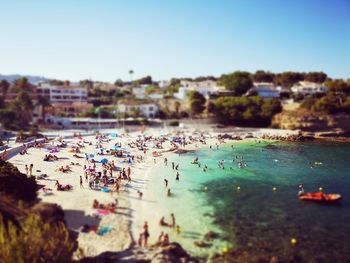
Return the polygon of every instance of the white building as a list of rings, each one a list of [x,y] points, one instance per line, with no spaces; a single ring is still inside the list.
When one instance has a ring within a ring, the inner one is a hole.
[[[215,93],[221,89],[222,88],[217,85],[217,82],[212,80],[196,81],[181,80],[180,84],[181,84],[177,93],[174,94],[174,97],[178,99],[185,99],[190,91],[196,90],[204,96],[208,98],[211,94]]]
[[[254,82],[253,85],[252,89],[249,91],[257,92],[258,96],[262,97],[263,98],[279,98],[280,96],[280,92],[279,88],[274,85],[273,83],[267,82]]]
[[[141,87],[136,87],[132,89],[132,92],[136,99],[153,99],[151,100],[163,99],[163,95],[160,93],[152,93],[148,94],[147,91],[147,87],[151,86],[146,84],[144,85],[139,86]]]
[[[158,85],[160,89],[165,89],[169,87],[170,85],[170,81],[168,80],[162,80],[158,82]]]
[[[70,84],[69,86],[63,85],[51,85],[47,83],[42,83],[38,86],[37,90],[37,94],[43,96],[47,97],[51,103],[62,102],[70,103],[73,102],[87,102],[88,97],[88,93],[87,88],[79,86],[78,84]]]
[[[134,98],[141,99],[145,99],[147,95],[146,92],[146,87],[149,85],[141,85],[140,87],[136,87],[132,88],[132,94],[136,97]]]
[[[37,96],[47,97],[52,107],[48,111],[49,114],[54,115],[64,114],[64,115],[72,117],[77,116],[79,113],[84,112],[92,108],[94,106],[88,102],[88,93],[87,88],[79,86],[79,84],[59,85],[51,85],[47,83],[41,83],[37,89]]]
[[[317,93],[326,93],[327,91],[327,87],[326,87],[321,84],[312,82],[305,81],[301,81],[293,85],[291,89],[293,93],[297,93],[305,95],[309,95]]]
[[[133,100],[128,100],[130,101],[126,101],[118,103],[117,107],[117,111],[120,113],[128,115],[138,112],[141,113],[139,114],[148,118],[155,118],[159,110],[159,108],[157,104],[151,101]]]

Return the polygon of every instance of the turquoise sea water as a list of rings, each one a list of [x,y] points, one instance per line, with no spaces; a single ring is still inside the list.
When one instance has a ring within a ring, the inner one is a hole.
[[[154,187],[155,194],[159,196],[160,204],[165,211],[174,212],[183,232],[180,236],[171,237],[178,241],[193,253],[206,255],[220,250],[226,246],[236,250],[244,250],[255,256],[264,255],[272,256],[276,255],[283,259],[287,259],[293,256],[304,262],[350,262],[350,144],[340,143],[259,143],[235,142],[233,150],[230,144],[221,145],[219,150],[206,149],[176,157],[170,160],[180,164],[180,182],[175,181],[175,173],[170,166],[160,165],[158,176],[153,179],[158,186],[165,177],[169,180],[169,186],[174,194],[173,198],[164,198],[164,188]],[[316,192],[322,186],[325,193],[340,193],[344,198],[337,204],[322,204],[297,200],[298,184],[303,184],[306,192]],[[198,248],[192,244],[196,240],[203,239],[203,235],[210,230],[219,232],[221,237],[208,248]],[[248,166],[240,170],[237,165],[237,161],[231,162],[238,155],[243,156]],[[191,163],[197,155],[202,165],[206,164],[209,168],[206,172]],[[219,169],[216,163],[220,160],[225,160],[225,169]],[[298,243],[293,247],[290,242],[291,238],[295,238]],[[309,167],[316,162],[322,162],[320,165]],[[236,191],[239,185],[241,191]]]

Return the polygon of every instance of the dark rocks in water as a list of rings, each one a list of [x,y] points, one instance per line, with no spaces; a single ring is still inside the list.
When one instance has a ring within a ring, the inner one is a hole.
[[[220,139],[230,139],[231,140],[233,136],[228,134],[224,134],[224,135],[219,134],[218,137]]]
[[[174,153],[179,154],[191,153],[195,151],[193,150],[179,149],[178,149],[174,151]]]
[[[315,140],[315,137],[313,135],[309,135],[305,134],[303,135],[291,135],[287,136],[271,135],[264,135],[263,134],[262,139],[266,139],[282,141],[298,142],[313,141]]]
[[[199,261],[190,257],[188,254],[178,243],[174,242],[175,243],[170,243],[169,245],[160,247],[160,251],[157,251],[154,255],[151,261],[153,263],[171,262],[180,263],[184,263],[184,262],[188,263],[192,262],[194,263]]]
[[[219,238],[219,234],[212,231],[207,232],[204,236],[205,241],[206,240],[210,240]]]
[[[196,247],[206,248],[210,247],[213,245],[202,240],[196,240],[198,241],[194,241],[194,245],[198,246]]]
[[[282,262],[275,256],[267,256],[259,254],[258,254],[252,250],[236,249],[238,250],[231,250],[226,253],[222,254],[216,254],[210,258],[210,262],[219,263],[233,262],[240,263],[254,263],[258,262],[265,263],[275,263]]]

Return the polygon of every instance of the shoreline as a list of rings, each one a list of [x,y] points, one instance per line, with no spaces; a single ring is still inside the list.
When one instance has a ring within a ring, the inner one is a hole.
[[[205,144],[198,143],[197,146],[193,144],[188,145],[184,148],[179,147],[175,149],[167,141],[163,150],[156,150],[163,154],[159,157],[153,157],[151,153],[154,149],[150,148],[142,162],[137,162],[132,167],[132,186],[124,187],[120,194],[110,194],[84,189],[79,189],[78,180],[78,176],[72,179],[70,174],[60,174],[55,172],[53,168],[60,164],[65,163],[64,159],[58,163],[52,162],[43,162],[41,158],[45,151],[35,148],[30,148],[29,151],[31,158],[26,155],[16,155],[11,157],[10,161],[15,165],[23,172],[25,162],[29,163],[29,161],[34,163],[35,171],[38,167],[45,172],[49,172],[50,179],[54,177],[72,184],[74,188],[72,192],[55,192],[50,196],[44,196],[41,192],[39,196],[44,202],[55,203],[61,206],[65,212],[65,217],[68,224],[69,228],[76,231],[79,225],[86,220],[92,223],[96,222],[90,214],[92,201],[96,199],[103,202],[109,202],[115,198],[119,200],[119,206],[122,207],[122,213],[115,215],[111,215],[103,216],[99,223],[101,225],[111,225],[115,228],[111,233],[101,237],[96,235],[95,233],[83,234],[79,232],[78,244],[84,251],[76,252],[76,259],[80,259],[83,257],[93,257],[108,251],[117,252],[121,252],[134,248],[140,232],[141,232],[144,219],[149,218],[156,223],[149,227],[153,236],[150,240],[153,244],[154,238],[158,235],[161,228],[158,223],[159,218],[152,218],[153,211],[157,211],[157,217],[163,213],[157,202],[152,202],[156,197],[154,193],[150,190],[149,182],[153,175],[160,177],[153,172],[161,166],[165,157],[169,159],[177,155],[182,155],[181,151],[189,152],[200,150],[218,141],[217,136],[220,134],[228,134],[232,136],[238,136],[235,130],[227,133],[207,131],[202,132],[210,136]],[[290,131],[270,129],[260,129],[257,131],[239,131],[239,136],[244,137],[239,140],[233,140],[223,139],[227,142],[256,142],[256,140],[269,141],[279,141],[281,140],[265,139],[261,138],[262,134],[268,134],[278,136],[284,135],[285,136],[296,135],[296,131]],[[145,133],[150,133],[155,137],[164,134],[173,134],[176,129],[161,130],[159,129],[147,129]],[[127,136],[117,137],[116,140],[122,142],[125,146],[129,140],[134,139],[142,133],[138,132],[131,132]],[[83,165],[82,159],[71,159],[65,148],[58,155],[78,162]],[[141,201],[137,194],[137,189],[144,193]],[[130,149],[130,154],[138,154],[137,149]],[[194,130],[185,130],[186,135],[193,134]],[[74,170],[72,176],[80,174]],[[93,136],[89,135],[85,137],[92,140]],[[71,138],[66,141],[74,141],[76,138]],[[117,130],[108,130],[109,134]],[[53,182],[46,182],[52,187]],[[155,166],[153,160],[155,158],[157,163]],[[93,151],[93,147],[86,147]],[[160,182],[160,187],[163,187],[162,182]],[[38,175],[39,171],[33,174]]]

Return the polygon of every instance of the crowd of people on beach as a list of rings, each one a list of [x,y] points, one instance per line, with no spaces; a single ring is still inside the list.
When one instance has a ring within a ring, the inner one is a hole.
[[[174,182],[181,184],[181,170],[182,164],[168,159],[167,152],[177,152],[181,157],[181,153],[185,153],[187,146],[192,145],[196,147],[200,144],[207,145],[207,137],[200,133],[195,133],[186,136],[182,131],[178,133],[165,136],[147,136],[142,134],[137,137],[121,142],[118,138],[103,134],[97,133],[93,139],[84,138],[81,134],[77,134],[72,141],[66,141],[62,138],[57,138],[51,142],[51,145],[40,144],[35,146],[45,148],[50,152],[44,154],[43,161],[63,161],[71,158],[60,158],[60,152],[66,150],[72,154],[72,158],[81,159],[78,163],[71,161],[70,164],[61,164],[56,170],[63,174],[76,174],[76,170],[81,172],[78,176],[79,188],[83,190],[95,190],[111,193],[112,198],[114,193],[119,194],[122,190],[130,192],[131,189],[135,189],[135,193],[141,202],[144,194],[140,189],[131,187],[134,185],[133,176],[133,168],[136,163],[149,162],[151,157],[155,166],[162,163],[174,173]],[[180,236],[182,231],[180,225],[176,223],[174,213],[171,213],[169,222],[163,216],[159,222],[159,226],[163,228],[157,240],[156,245],[164,245],[169,244],[169,235],[168,230]],[[114,213],[118,210],[117,200],[107,203],[102,203],[95,199],[92,205],[92,209],[103,210]],[[137,243],[141,246],[148,246],[150,235],[148,221],[146,221],[143,226]],[[58,191],[73,191],[73,185],[61,183],[65,177],[55,181],[54,187]],[[169,179],[163,178],[165,189],[165,197],[172,197],[173,193],[170,188],[170,184]],[[205,172],[210,168],[206,164],[203,164],[197,156],[192,163]],[[209,145],[210,149],[215,150],[220,150],[220,144],[225,143],[224,139],[219,138],[214,145]],[[25,166],[26,173],[29,177],[33,175],[33,164]],[[236,160],[239,166],[245,166],[245,162],[242,156],[236,156]],[[225,160],[218,160],[218,169],[225,169]],[[46,180],[50,176],[39,175],[37,179]],[[50,188],[44,186],[45,194],[52,193]],[[95,152],[91,153],[87,149],[91,149],[91,145],[95,147]],[[113,147],[109,149],[104,146],[114,143]],[[151,225],[155,224],[154,219],[150,218]],[[157,162],[158,158],[162,158],[163,162]],[[23,154],[27,154],[27,148],[25,148]]]

